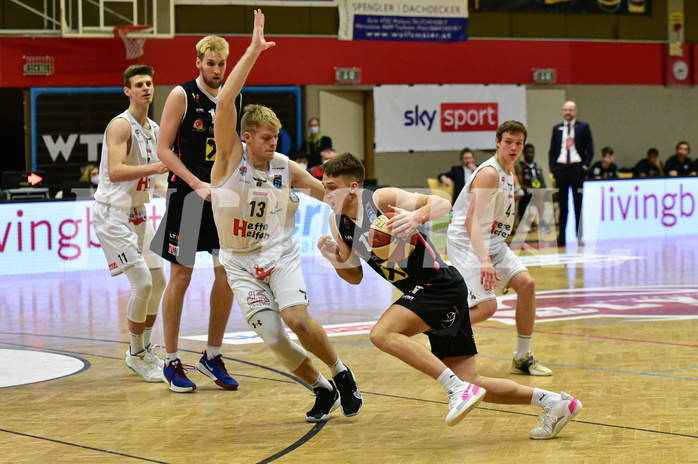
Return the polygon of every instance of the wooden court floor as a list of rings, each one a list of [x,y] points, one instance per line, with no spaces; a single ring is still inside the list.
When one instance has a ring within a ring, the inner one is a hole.
[[[495,317],[475,327],[479,369],[484,375],[510,378],[529,385],[573,394],[583,402],[584,408],[555,440],[535,441],[527,438],[539,412],[538,407],[483,404],[456,427],[446,427],[447,399],[439,384],[371,346],[367,333],[331,337],[344,362],[355,372],[365,400],[362,413],[347,419],[338,410],[326,424],[306,424],[304,415],[314,401],[310,391],[287,373],[262,343],[225,344],[224,355],[229,371],[241,384],[239,391],[224,391],[196,371],[189,371],[198,388],[191,394],[174,394],[163,384],[145,384],[125,366],[123,358],[128,343],[124,311],[130,288],[125,277],[110,278],[107,271],[35,274],[0,278],[0,463],[139,463],[483,463],[698,463],[698,251],[695,236],[666,239],[589,243],[583,248],[518,246],[538,286],[538,320],[532,346],[537,359],[555,370],[553,377],[533,378],[507,374],[516,334],[511,322],[515,299],[505,294]],[[313,314],[322,324],[342,330],[370,326],[395,297],[390,288],[365,271],[366,282],[357,288],[341,281],[318,260],[306,259],[303,263]],[[181,335],[188,338],[206,334],[211,269],[197,269],[185,303]],[[22,379],[52,371],[58,358],[78,362],[77,372],[54,379],[22,384]],[[179,347],[185,363],[194,365],[206,343],[182,337]],[[248,329],[236,304],[227,327],[233,341]],[[161,342],[161,324],[156,323],[154,341]],[[34,354],[50,356],[46,361],[32,362]],[[330,371],[318,363],[325,376]]]

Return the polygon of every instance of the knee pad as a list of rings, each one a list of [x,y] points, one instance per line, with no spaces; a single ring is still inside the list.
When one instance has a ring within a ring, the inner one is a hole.
[[[141,323],[145,322],[147,315],[147,308],[152,290],[152,282],[151,275],[149,270],[144,262],[140,263],[124,271],[132,287],[132,292],[127,307],[127,316],[129,320],[137,323]]]
[[[147,309],[147,316],[156,315],[158,312],[162,296],[166,287],[166,279],[164,271],[162,267],[158,268],[150,269],[150,273],[152,282],[152,288],[148,302]]]
[[[248,322],[253,331],[259,335],[267,346],[271,349],[279,360],[289,371],[293,371],[297,369],[307,357],[307,351],[298,344],[291,340],[285,330],[279,314],[270,310],[256,312]]]

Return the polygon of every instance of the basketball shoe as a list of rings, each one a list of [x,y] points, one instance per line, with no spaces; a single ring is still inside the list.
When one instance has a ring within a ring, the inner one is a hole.
[[[531,439],[552,439],[559,433],[566,424],[580,412],[583,406],[580,401],[565,392],[561,392],[561,400],[553,406],[545,407],[543,412],[529,434]]]
[[[196,365],[197,370],[209,377],[220,387],[230,390],[237,390],[239,385],[237,381],[229,375],[225,367],[221,353],[209,361],[205,350],[202,357]]]
[[[449,401],[449,412],[446,418],[446,425],[453,426],[457,424],[473,409],[483,400],[486,393],[485,389],[470,383],[465,382],[457,389],[448,391]]]
[[[125,362],[127,366],[142,378],[146,382],[162,382],[162,370],[155,364],[148,355],[147,349],[133,356],[128,348],[125,354]]]
[[[340,405],[340,398],[339,393],[333,382],[329,380],[329,382],[333,389],[331,391],[321,387],[315,388],[313,390],[316,397],[315,403],[312,409],[306,413],[306,422],[323,422],[329,420],[331,412],[337,409]]]
[[[180,359],[177,358],[166,363],[166,365],[162,372],[162,379],[168,383],[170,389],[175,392],[190,392],[196,390],[196,385],[188,379]]]
[[[164,363],[163,359],[158,356],[154,351],[154,348],[158,347],[158,345],[149,344],[146,350],[146,357],[154,364],[158,366],[160,370],[164,369]]]
[[[520,359],[516,359],[516,351],[514,354],[512,362],[509,371],[514,374],[525,374],[535,376],[549,376],[553,375],[552,371],[548,368],[538,363],[534,358],[530,350],[526,355],[526,356]]]
[[[363,404],[363,399],[360,391],[357,385],[355,377],[352,371],[348,368],[344,371],[339,373],[333,378],[340,395],[341,408],[344,415],[348,417],[355,416],[361,411]]]

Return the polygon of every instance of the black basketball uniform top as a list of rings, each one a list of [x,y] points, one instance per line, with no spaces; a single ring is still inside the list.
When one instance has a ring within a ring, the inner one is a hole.
[[[216,147],[214,137],[214,124],[217,98],[210,95],[199,86],[198,77],[179,86],[184,90],[186,101],[186,109],[175,140],[173,150],[191,173],[204,182],[210,183],[210,174],[216,154]],[[168,181],[179,188],[191,188],[171,170]],[[242,99],[241,93],[236,102],[237,110],[239,110]]]
[[[374,253],[369,244],[369,232],[371,225],[375,219],[384,213],[379,209],[373,199],[373,191],[363,189],[359,212],[359,216],[355,222],[346,215],[335,216],[338,233],[341,239],[374,270],[380,275],[403,292],[411,291],[416,285],[421,284],[432,276],[438,271],[447,267],[433,245],[423,231],[421,226],[417,230],[419,235],[417,243],[411,254],[399,262],[395,262],[383,260]]]
[[[533,163],[529,164],[523,160],[519,163],[522,169],[522,180],[523,186],[531,188],[540,188],[541,184],[540,180],[542,175],[542,171],[538,163]]]

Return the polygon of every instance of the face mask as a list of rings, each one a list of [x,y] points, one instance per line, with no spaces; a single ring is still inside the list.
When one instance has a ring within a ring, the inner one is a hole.
[[[307,163],[299,163],[300,167],[304,169],[307,169]]]
[[[96,176],[92,176],[90,180],[93,185],[98,185],[99,181],[99,177],[98,175]]]
[[[319,133],[319,126],[311,126],[309,129],[310,134],[315,135]]]

